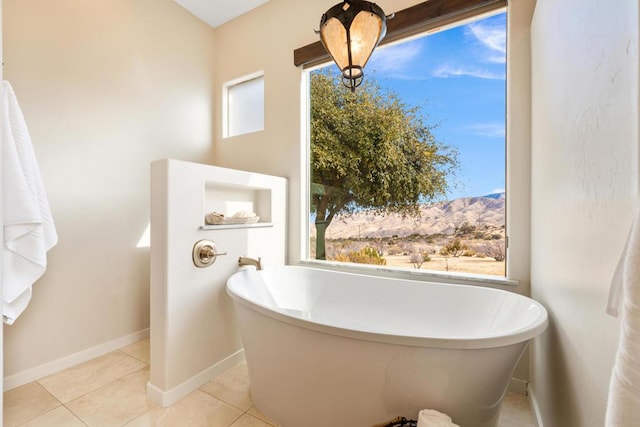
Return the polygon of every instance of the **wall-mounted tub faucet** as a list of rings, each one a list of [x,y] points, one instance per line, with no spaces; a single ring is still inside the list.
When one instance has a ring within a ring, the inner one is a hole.
[[[261,258],[256,259],[248,257],[242,256],[240,256],[238,260],[238,265],[239,267],[248,265],[252,265],[256,267],[257,270],[262,270]]]

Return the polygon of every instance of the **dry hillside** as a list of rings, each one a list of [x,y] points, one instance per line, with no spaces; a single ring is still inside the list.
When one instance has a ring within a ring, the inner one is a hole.
[[[384,216],[369,212],[363,212],[345,216],[336,216],[328,228],[326,234],[327,239],[349,239],[395,237],[403,237],[413,235],[434,235],[438,234],[453,235],[457,229],[465,223],[478,229],[502,229],[505,223],[505,202],[504,193],[489,196],[461,198],[450,201],[422,205],[420,209],[420,217],[403,217],[397,214]],[[313,223],[311,227],[312,236],[316,235]]]
[[[326,232],[326,259],[362,263],[383,263],[388,266],[503,276],[505,272],[504,250],[505,224],[505,199],[503,193],[480,197],[461,198],[450,201],[421,205],[419,217],[403,217],[399,215],[376,215],[373,211],[335,217]],[[312,223],[310,228],[312,232],[310,247],[311,256],[315,258],[315,228]],[[454,241],[459,241],[460,249],[444,252]],[[372,257],[366,256],[367,251],[373,249],[377,255]]]

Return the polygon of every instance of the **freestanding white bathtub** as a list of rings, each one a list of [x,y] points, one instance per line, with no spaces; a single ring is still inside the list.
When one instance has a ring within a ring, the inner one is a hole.
[[[282,266],[259,271],[248,269],[235,273],[227,280],[227,291],[233,300],[242,335],[249,372],[252,401],[258,409],[284,427],[367,427],[388,421],[398,416],[416,419],[420,409],[435,409],[448,414],[462,427],[492,427],[497,425],[500,405],[514,370],[530,339],[541,333],[547,326],[547,312],[538,302],[513,293],[487,288],[374,277],[296,266]]]

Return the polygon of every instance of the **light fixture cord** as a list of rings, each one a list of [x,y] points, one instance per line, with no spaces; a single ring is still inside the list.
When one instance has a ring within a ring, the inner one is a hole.
[[[349,73],[349,79],[351,92],[355,92],[355,85],[352,72],[353,72],[352,53],[351,48],[351,44],[350,29],[351,28],[347,29],[347,47],[348,51]]]

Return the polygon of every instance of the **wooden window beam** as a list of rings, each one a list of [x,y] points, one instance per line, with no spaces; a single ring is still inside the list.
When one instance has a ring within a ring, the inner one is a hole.
[[[395,13],[395,17],[387,21],[387,34],[379,45],[383,45],[397,40],[437,29],[468,18],[492,12],[507,6],[507,0],[429,0]],[[329,61],[330,57],[321,42],[319,41],[294,50],[294,65],[308,67]]]

